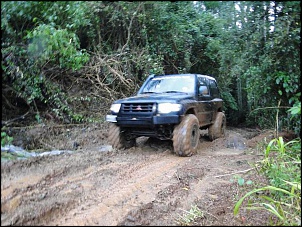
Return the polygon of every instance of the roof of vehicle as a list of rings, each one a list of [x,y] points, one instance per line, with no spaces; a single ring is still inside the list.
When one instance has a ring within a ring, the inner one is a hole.
[[[189,76],[196,75],[198,76],[205,77],[212,80],[216,80],[214,77],[206,75],[198,74],[186,73],[184,74],[166,74],[154,75],[154,77],[162,76],[160,77],[169,76],[184,76],[188,75]]]

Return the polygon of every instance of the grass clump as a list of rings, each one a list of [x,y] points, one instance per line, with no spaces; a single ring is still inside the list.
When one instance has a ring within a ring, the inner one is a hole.
[[[301,139],[299,138],[286,143],[284,141],[282,137],[271,140],[264,151],[264,158],[261,162],[260,172],[264,173],[269,178],[270,185],[250,191],[243,196],[239,200],[235,205],[234,210],[234,215],[237,215],[242,204],[245,199],[248,199],[246,209],[251,210],[265,210],[269,212],[278,219],[274,222],[270,221],[269,225],[288,226],[301,226]]]
[[[198,205],[191,205],[191,207],[189,211],[183,210],[183,214],[182,215],[178,214],[177,224],[183,226],[188,226],[194,223],[197,219],[205,217],[202,211],[196,206]]]

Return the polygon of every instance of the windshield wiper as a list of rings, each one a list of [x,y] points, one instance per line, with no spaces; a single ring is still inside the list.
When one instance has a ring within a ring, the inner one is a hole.
[[[147,94],[154,93],[158,93],[156,92],[146,91],[148,92],[142,92],[142,94]]]
[[[182,91],[166,91],[162,93],[177,93],[190,94],[188,92]]]
[[[166,92],[162,92],[165,93],[180,93],[180,91],[164,91]]]

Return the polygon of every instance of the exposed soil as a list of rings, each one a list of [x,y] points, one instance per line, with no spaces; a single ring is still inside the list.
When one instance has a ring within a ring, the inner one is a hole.
[[[108,146],[107,139],[108,124],[80,127],[36,127],[15,133],[15,144],[28,149],[35,147],[73,150],[73,154],[65,154],[49,156],[35,157],[24,160],[1,162],[1,226],[11,225],[127,225],[165,226],[172,225],[218,225],[261,226],[269,224],[269,214],[264,211],[249,211],[245,209],[246,201],[237,216],[233,216],[233,209],[236,202],[248,191],[267,184],[266,180],[256,172],[255,164],[263,158],[262,153],[264,141],[269,141],[273,135],[271,131],[261,132],[254,129],[241,128],[228,128],[226,137],[211,142],[207,136],[207,131],[202,131],[198,153],[190,157],[179,157],[173,153],[171,141],[161,141],[142,137],[137,139],[137,146],[126,150],[113,150]],[[195,207],[203,214],[188,221],[188,212]],[[237,180],[241,176],[245,181],[252,180],[252,184],[239,185]]]

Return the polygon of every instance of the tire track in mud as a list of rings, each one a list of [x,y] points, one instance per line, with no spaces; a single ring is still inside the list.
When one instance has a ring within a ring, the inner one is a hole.
[[[64,175],[65,169],[60,169],[60,170],[47,173],[47,172],[43,175],[33,171],[29,175],[29,172],[22,173],[13,181],[10,184],[5,181],[1,186],[1,225],[25,225],[29,222],[34,223],[38,221],[41,217],[43,218],[53,211],[55,206],[57,209],[71,205],[72,201],[70,201],[66,198],[60,197],[60,189],[49,190],[49,188],[56,178],[60,178]],[[57,202],[53,202],[52,197],[57,197],[61,199]],[[30,163],[30,160],[26,160],[26,163]],[[39,207],[39,209],[35,208]]]
[[[64,220],[48,223],[51,225],[115,225],[124,219],[123,214],[126,214],[133,209],[149,203],[155,200],[158,192],[172,183],[171,180],[177,166],[179,166],[188,161],[188,159],[176,156],[171,156],[171,154],[156,154],[147,156],[141,161],[127,168],[127,163],[122,165],[117,169],[118,173],[116,177],[109,183],[111,184],[108,188],[108,185],[102,189],[102,186],[94,191],[94,192],[82,205],[71,210],[64,216]],[[106,167],[118,165],[114,162],[110,164]],[[134,163],[130,159],[129,163]]]
[[[69,225],[84,225],[89,224],[94,225],[99,223],[98,219],[103,221],[106,226],[107,222],[111,223],[114,216],[112,210],[116,211],[116,217],[120,217],[122,213],[126,213],[133,208],[146,204],[155,199],[157,193],[163,186],[166,187],[170,183],[155,183],[156,179],[160,179],[165,181],[173,176],[173,171],[169,171],[177,166],[179,162],[187,161],[187,159],[172,155],[166,152],[154,154],[132,153],[128,151],[124,160],[118,154],[118,161],[112,157],[106,158],[106,156],[100,159],[100,163],[96,160],[89,165],[93,158],[84,158],[82,163],[78,166],[77,161],[73,164],[63,161],[66,166],[61,165],[61,161],[53,165],[51,169],[45,169],[42,174],[38,167],[48,160],[42,158],[37,161],[31,161],[27,160],[24,165],[20,163],[20,167],[27,166],[32,170],[29,175],[23,176],[21,173],[20,177],[11,187],[2,185],[2,202],[3,212],[14,213],[13,217],[4,215],[1,222],[3,223],[10,219],[10,224],[26,224],[30,222],[34,224],[47,224],[53,219],[57,219],[60,215]],[[27,211],[29,215],[23,215],[18,209],[20,205]],[[36,205],[40,208],[38,212],[30,212]],[[92,210],[105,215],[99,218]],[[72,172],[75,165],[79,168],[79,172]],[[72,213],[71,218],[65,217],[65,213]],[[74,217],[75,215],[79,215],[77,222]],[[57,201],[51,199],[57,197]],[[75,160],[80,158],[76,155]],[[72,220],[71,224],[67,220]],[[116,223],[121,220],[115,220]],[[108,177],[109,173],[112,178]],[[5,196],[7,193],[10,197]],[[102,181],[106,181],[104,185]]]

